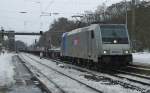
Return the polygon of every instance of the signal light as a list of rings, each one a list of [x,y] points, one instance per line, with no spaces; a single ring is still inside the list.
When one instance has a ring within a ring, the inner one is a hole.
[[[43,31],[40,31],[40,34],[43,35]]]

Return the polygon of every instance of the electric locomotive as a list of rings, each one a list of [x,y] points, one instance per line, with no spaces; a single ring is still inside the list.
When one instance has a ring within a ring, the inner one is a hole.
[[[61,50],[61,56],[63,60],[68,60],[80,63],[82,64],[82,63],[86,62],[89,64],[93,64],[93,63],[97,65],[98,62],[98,64],[117,65],[126,65],[131,63],[132,62],[132,58],[130,41],[128,32],[127,27],[125,24],[92,24],[91,26],[76,29],[69,32],[67,32],[62,35]]]

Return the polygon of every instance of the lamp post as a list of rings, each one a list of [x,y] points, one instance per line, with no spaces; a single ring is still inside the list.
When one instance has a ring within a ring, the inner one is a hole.
[[[128,6],[127,5],[127,1],[125,0],[125,23],[127,27],[128,23],[127,24],[128,20],[128,16],[127,11]]]
[[[132,18],[131,22],[132,20],[131,26],[132,24],[132,29],[131,27],[133,34],[133,39],[135,42],[133,47],[136,51],[137,47],[137,41],[136,38],[137,40],[136,33],[136,28],[135,30],[136,25],[136,21],[135,18],[136,20],[135,16],[135,12],[136,4],[136,0],[132,0]]]
[[[1,25],[0,37],[0,52],[2,48],[3,47],[4,39],[4,30],[2,26]]]
[[[24,14],[28,13],[26,11],[22,11],[18,13]],[[25,29],[26,23],[24,19],[24,31]]]
[[[18,12],[24,14],[29,13],[25,11],[20,11],[22,12]]]

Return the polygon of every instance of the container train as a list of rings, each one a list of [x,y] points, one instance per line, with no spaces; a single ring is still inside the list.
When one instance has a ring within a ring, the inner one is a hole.
[[[99,65],[103,64],[112,65],[126,65],[131,63],[132,62],[132,58],[130,41],[128,32],[127,28],[125,24],[92,24],[91,26],[76,29],[69,32],[64,33],[62,36],[61,49],[60,53],[61,53],[62,60],[66,60],[70,61],[74,60],[74,62],[81,63],[81,64],[87,62],[87,64],[94,64]]]

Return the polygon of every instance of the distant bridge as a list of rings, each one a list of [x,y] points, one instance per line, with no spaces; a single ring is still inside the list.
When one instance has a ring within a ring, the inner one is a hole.
[[[39,33],[31,32],[18,32],[10,31],[6,31],[2,33],[4,34],[2,35],[11,35],[9,34],[14,35],[42,35],[43,33],[41,30]]]
[[[13,33],[16,35],[43,35],[40,33],[32,33],[34,32],[30,33],[28,33],[18,32]]]
[[[10,50],[14,51],[15,49],[15,36],[18,35],[42,35],[43,33],[41,30],[39,33],[31,32],[20,32],[10,31],[6,31],[2,30],[1,32],[0,30],[0,43],[3,44],[4,38],[4,36],[7,36],[9,41],[9,45],[8,45]]]

